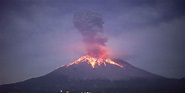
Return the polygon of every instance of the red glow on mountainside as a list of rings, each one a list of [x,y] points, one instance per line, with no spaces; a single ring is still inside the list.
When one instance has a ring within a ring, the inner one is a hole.
[[[84,62],[86,62],[92,66],[92,68],[95,68],[97,66],[101,66],[102,65],[106,66],[107,63],[113,65],[123,68],[124,68],[124,66],[117,63],[108,58],[98,58],[92,57],[88,55],[87,55],[80,57],[80,58],[73,62],[66,65],[68,67],[72,65],[77,64]]]

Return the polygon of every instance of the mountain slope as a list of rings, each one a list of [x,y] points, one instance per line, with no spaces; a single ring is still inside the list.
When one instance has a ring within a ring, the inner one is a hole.
[[[86,62],[81,63],[79,64],[75,64],[68,67],[66,66],[61,67],[51,72],[46,75],[36,78],[33,78],[25,81],[12,84],[9,84],[0,86],[0,93],[59,93],[61,89],[62,91],[70,90],[70,93],[79,93],[83,91],[90,91],[93,93],[116,93],[114,92],[123,93],[155,93],[183,93],[184,91],[183,89],[184,83],[180,82],[183,80],[178,80],[165,78],[161,76],[150,73],[141,69],[135,67],[122,60],[116,59],[114,61],[124,66],[126,68],[122,68],[114,65],[108,64],[105,65],[107,66],[102,65],[94,68],[90,67],[92,66]]]
[[[126,80],[139,78],[148,79],[157,79],[164,78],[164,77],[153,74],[143,70],[135,67],[129,64],[128,63],[118,59],[114,61],[121,64],[125,67],[123,68],[114,65],[108,64],[106,64],[106,66],[103,65],[93,68],[89,64],[85,62],[85,63],[76,64],[68,67],[61,67],[52,72],[48,74],[48,76],[51,75],[51,76],[58,75],[58,76],[61,75],[66,76],[71,79],[89,80],[97,79],[101,79],[112,80],[112,81],[117,80]]]

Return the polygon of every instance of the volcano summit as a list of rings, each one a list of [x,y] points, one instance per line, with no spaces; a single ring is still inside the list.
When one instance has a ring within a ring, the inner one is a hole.
[[[115,62],[108,58],[98,58],[92,57],[88,55],[84,55],[86,56],[83,56],[78,59],[74,62],[68,64],[67,67],[73,65],[74,64],[78,64],[82,62],[88,62],[86,63],[91,64],[91,65],[94,69],[97,64],[98,66],[102,65],[102,64],[106,66],[106,62],[107,63],[118,66],[122,68],[125,67]]]
[[[143,70],[135,67],[131,65],[124,61],[117,59],[113,61],[109,59],[103,60],[99,62],[95,62],[96,65],[92,64],[89,60],[83,59],[82,60],[78,60],[74,62],[70,63],[69,64],[58,69],[51,73],[54,73],[58,75],[63,75],[67,76],[67,77],[72,79],[87,80],[91,80],[102,79],[115,81],[116,80],[125,80],[134,79],[138,79],[140,78],[149,80],[152,79],[163,79],[164,77],[156,75],[153,74]],[[107,62],[105,61],[108,60]],[[109,62],[110,60],[110,64]]]

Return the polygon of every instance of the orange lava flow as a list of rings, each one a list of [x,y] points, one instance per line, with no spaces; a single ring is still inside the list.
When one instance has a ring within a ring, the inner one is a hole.
[[[92,66],[94,69],[96,65],[99,66],[103,64],[105,66],[106,66],[106,62],[107,63],[118,66],[119,67],[123,68],[125,67],[115,62],[108,58],[102,59],[104,58],[98,58],[92,57],[88,55],[87,55],[80,57],[80,58],[73,62],[66,65],[68,67],[74,64],[78,64],[82,62],[86,62]]]

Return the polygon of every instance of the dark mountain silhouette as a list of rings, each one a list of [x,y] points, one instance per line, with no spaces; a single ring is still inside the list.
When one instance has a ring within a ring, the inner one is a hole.
[[[184,89],[185,82],[184,78],[179,80],[175,79],[171,79],[156,75],[141,69],[135,67],[131,65],[126,62],[119,59],[115,59],[114,61],[124,66],[126,68],[122,68],[114,65],[108,64],[105,66],[103,65],[93,68],[89,64],[85,62],[69,66],[69,67],[64,66],[57,69],[53,71],[46,75],[37,78],[33,78],[25,81],[12,84],[1,85],[0,88],[0,93],[60,93],[61,90],[65,91],[69,90],[70,92],[71,93],[80,93],[84,91],[89,91],[92,93],[185,93]]]
[[[126,62],[117,59],[116,62],[124,66],[124,68],[123,68],[113,65],[107,63],[106,66],[103,65],[93,68],[89,64],[85,62],[85,63],[76,64],[69,67],[61,67],[52,72],[45,76],[62,76],[60,75],[66,76],[70,79],[81,80],[89,80],[102,79],[114,81],[117,80],[126,80],[138,78],[149,79],[147,80],[154,79],[160,79],[164,78],[164,77],[150,73],[141,69],[135,67],[131,65]]]

